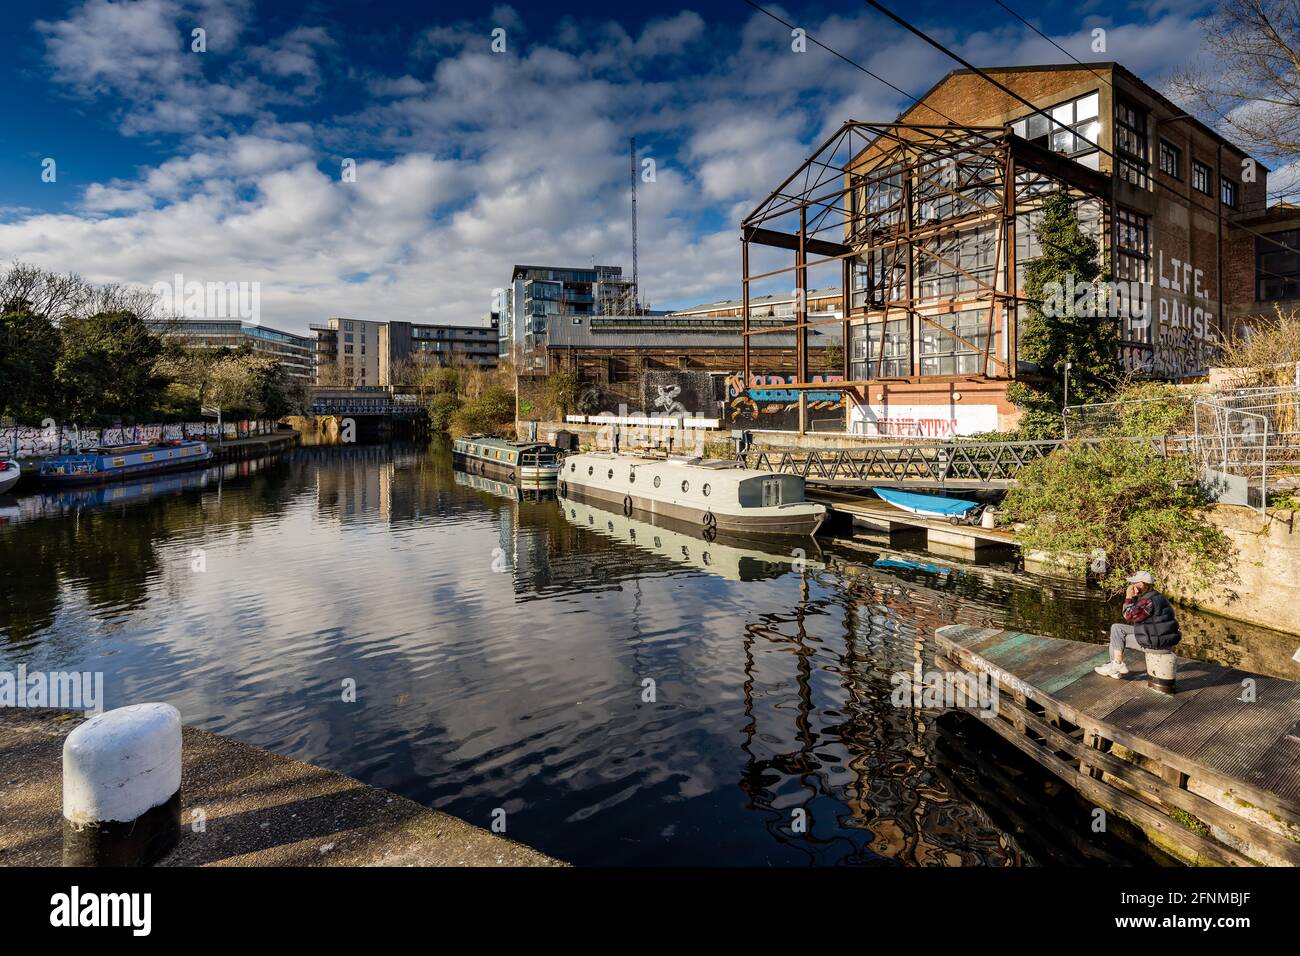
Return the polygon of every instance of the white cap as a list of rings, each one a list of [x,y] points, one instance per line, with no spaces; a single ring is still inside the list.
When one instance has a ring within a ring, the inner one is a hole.
[[[1149,585],[1154,585],[1154,576],[1148,571],[1142,570],[1135,573],[1127,578],[1127,583],[1143,583]]]

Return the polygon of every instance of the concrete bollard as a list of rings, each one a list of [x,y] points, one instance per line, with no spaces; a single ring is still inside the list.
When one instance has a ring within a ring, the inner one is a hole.
[[[65,866],[147,866],[171,849],[179,836],[182,739],[180,713],[165,703],[146,703],[119,708],[95,716],[70,732],[63,746],[63,858]]]
[[[1166,694],[1175,694],[1176,656],[1172,651],[1145,651],[1146,665],[1146,681],[1148,688]]]

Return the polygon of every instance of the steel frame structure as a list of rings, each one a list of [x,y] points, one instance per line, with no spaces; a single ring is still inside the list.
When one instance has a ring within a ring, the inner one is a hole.
[[[1002,126],[937,125],[848,121],[742,221],[742,333],[745,382],[751,379],[750,337],[778,330],[796,332],[796,380],[783,388],[826,387],[808,380],[808,328],[842,322],[844,386],[860,386],[874,380],[921,380],[917,329],[928,324],[981,356],[979,376],[1012,380],[1016,375],[1015,307],[1023,300],[1016,286],[1016,215],[1031,210],[1042,195],[1064,189],[1077,196],[1103,200],[1103,235],[1109,235],[1110,177],[1018,137]],[[806,296],[797,294],[792,324],[750,328],[751,283],[794,272],[796,290],[808,290],[808,268],[836,262],[840,263],[842,318],[809,321]],[[995,265],[979,275],[949,260],[938,250],[975,228],[994,229]],[[882,323],[878,350],[866,379],[851,379],[850,326],[862,319]],[[891,318],[908,318],[909,375],[883,375],[887,325]],[[965,288],[949,296],[918,295],[918,264],[928,259],[965,280]],[[938,323],[939,316],[972,309],[988,309],[988,324],[983,348]],[[763,272],[751,272],[751,244],[793,251],[795,265]],[[872,276],[879,270],[883,281],[860,297],[853,288],[854,262],[866,262]],[[1001,329],[1003,346],[995,352],[992,344]]]

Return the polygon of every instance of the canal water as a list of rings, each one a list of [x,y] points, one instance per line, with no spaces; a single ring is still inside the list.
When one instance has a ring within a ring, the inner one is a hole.
[[[305,446],[275,458],[99,489],[0,498],[0,670],[103,672],[107,707],[157,699],[177,705],[187,723],[348,774],[488,828],[504,813],[506,835],[576,864],[955,865],[1164,862],[1130,832],[1092,833],[1089,807],[1001,742],[976,716],[897,705],[898,676],[933,667],[928,634],[956,620],[1100,641],[1117,608],[1093,591],[1023,576],[1010,563],[976,565],[850,536],[775,552],[715,541],[456,473],[446,445]],[[1280,674],[1295,639],[1184,611],[1185,653]]]

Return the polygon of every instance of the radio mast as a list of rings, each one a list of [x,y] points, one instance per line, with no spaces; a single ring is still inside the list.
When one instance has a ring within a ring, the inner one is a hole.
[[[632,215],[631,221],[632,227],[632,274],[633,314],[640,314],[639,295],[637,222],[637,197],[636,192],[637,170],[637,157],[635,136],[630,138],[630,172]]]

